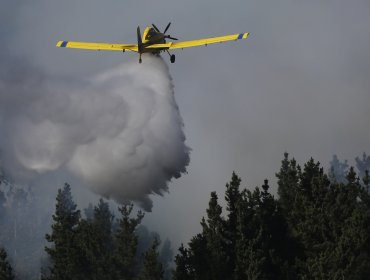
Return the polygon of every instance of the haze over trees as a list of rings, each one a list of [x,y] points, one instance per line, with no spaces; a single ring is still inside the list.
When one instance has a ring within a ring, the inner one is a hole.
[[[142,212],[137,213],[137,217],[133,217],[133,210],[132,205],[124,205],[120,207],[116,218],[111,211],[108,203],[101,199],[96,206],[90,205],[84,211],[80,211],[73,199],[70,186],[66,183],[63,188],[58,190],[51,228],[39,215],[34,204],[38,201],[29,190],[24,190],[18,186],[12,185],[3,178],[0,187],[0,248],[4,245],[6,250],[1,251],[0,270],[5,271],[12,271],[12,275],[17,279],[122,279],[123,274],[127,280],[130,274],[133,280],[141,273],[145,265],[145,253],[151,249],[154,242],[158,251],[158,260],[161,264],[163,269],[161,279],[169,279],[173,254],[170,241],[166,240],[161,247],[160,237],[157,233],[149,231],[146,227],[140,224],[143,216]]]
[[[370,177],[370,157],[365,154],[355,159],[357,171],[346,162],[334,156],[326,173],[318,161],[311,159],[301,166],[286,153],[277,174],[277,197],[271,194],[268,180],[254,189],[243,188],[239,175],[233,173],[225,188],[225,209],[221,206],[220,197],[216,192],[211,192],[205,218],[200,219],[201,231],[180,247],[174,259],[169,239],[161,244],[159,235],[140,225],[145,214],[141,211],[135,212],[132,204],[120,206],[117,213],[113,214],[108,203],[101,198],[96,206],[91,204],[81,212],[73,199],[69,184],[58,190],[51,227],[41,232],[34,218],[35,214],[29,211],[33,198],[32,192],[15,187],[5,182],[3,176],[0,191],[0,279],[42,279],[46,280],[83,279],[101,279],[154,280],[167,279],[184,280],[295,279],[370,279],[370,197],[369,193]],[[38,253],[44,251],[45,257],[36,265],[22,267],[19,263],[12,269],[12,261],[22,253],[22,260],[32,259]],[[44,240],[45,247],[41,246],[39,240]],[[28,268],[32,272],[26,277]]]
[[[127,280],[142,279],[163,279],[164,271],[158,250],[160,244],[159,237],[155,237],[150,248],[144,254],[138,255],[139,233],[139,226],[144,216],[144,212],[138,211],[135,217],[133,213],[133,204],[119,206],[120,217],[116,220],[111,212],[107,203],[100,199],[99,204],[94,207],[92,216],[86,219],[81,218],[81,214],[72,198],[70,186],[66,184],[63,189],[59,189],[56,201],[56,207],[50,234],[46,234],[46,238],[50,245],[44,248],[49,257],[50,264],[44,271],[43,279],[47,280],[80,279],[123,279]]]

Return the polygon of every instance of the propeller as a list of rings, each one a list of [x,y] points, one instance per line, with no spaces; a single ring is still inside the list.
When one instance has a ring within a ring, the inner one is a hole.
[[[164,35],[166,33],[169,28],[171,24],[171,22],[169,22],[169,23],[166,27],[164,31]]]
[[[173,40],[179,40],[176,38],[172,37],[168,35],[168,36],[165,37]]]
[[[156,26],[155,24],[152,24],[153,28],[158,32],[160,33],[160,31]]]
[[[142,50],[142,44],[143,46],[142,41],[141,35],[140,28],[138,25],[137,29],[137,33],[138,47],[139,51]]]
[[[142,63],[142,59],[141,57],[143,49],[143,45],[141,35],[140,28],[138,25],[137,30],[137,35],[138,45],[139,59],[139,63]]]
[[[169,22],[165,29],[163,33],[165,36],[165,38],[171,39],[174,40],[178,40],[178,39],[171,36],[170,35],[165,35],[166,33],[168,30],[171,24],[171,22]],[[152,24],[153,28],[158,32],[161,33],[158,27],[154,24]]]

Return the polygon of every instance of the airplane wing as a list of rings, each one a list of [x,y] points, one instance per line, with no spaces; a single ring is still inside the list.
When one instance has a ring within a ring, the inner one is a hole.
[[[135,44],[125,44],[107,43],[103,43],[83,42],[63,41],[59,41],[56,45],[57,47],[72,48],[80,49],[95,50],[99,50],[120,51],[124,51],[128,50],[129,51],[138,52],[138,46]]]
[[[179,42],[172,42],[171,47],[170,45],[169,49],[176,49],[200,46],[217,43],[220,43],[230,41],[234,41],[238,40],[245,39],[248,37],[249,33],[241,33],[239,34],[235,34],[217,37],[200,39],[196,40],[187,41]]]

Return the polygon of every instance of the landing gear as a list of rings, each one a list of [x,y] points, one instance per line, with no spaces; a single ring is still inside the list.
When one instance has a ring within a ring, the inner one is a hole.
[[[176,62],[175,61],[175,55],[171,55],[169,51],[167,49],[166,51],[170,57],[171,64],[172,63]]]

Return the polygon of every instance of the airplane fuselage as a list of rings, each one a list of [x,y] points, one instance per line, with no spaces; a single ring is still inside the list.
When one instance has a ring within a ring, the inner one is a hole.
[[[162,33],[155,31],[154,28],[150,27],[146,27],[143,34],[142,39],[143,47],[143,53],[146,52],[150,52],[154,54],[156,54],[160,52],[162,50],[146,49],[145,47],[155,44],[165,44],[166,42],[165,37],[166,35]]]

